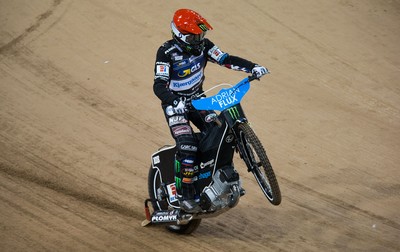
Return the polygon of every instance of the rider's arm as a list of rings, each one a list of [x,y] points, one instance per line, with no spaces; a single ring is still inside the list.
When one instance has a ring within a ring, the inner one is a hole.
[[[214,43],[207,39],[205,39],[205,43],[206,51],[208,55],[208,59],[218,64],[234,70],[243,71],[250,73],[256,64],[252,62],[237,56],[230,55],[226,53],[219,49],[219,47],[214,44]]]
[[[155,65],[154,72],[154,79],[153,90],[157,97],[161,100],[163,104],[173,104],[173,101],[177,99],[178,97],[170,91],[169,87],[168,87],[170,79],[170,72],[171,64],[170,59],[166,53],[165,54],[167,48],[164,45],[159,48],[157,52]]]

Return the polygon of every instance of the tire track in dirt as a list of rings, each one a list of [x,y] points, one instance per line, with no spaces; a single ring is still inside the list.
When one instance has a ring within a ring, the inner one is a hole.
[[[103,115],[109,118],[110,120],[115,121],[127,126],[132,129],[132,132],[137,132],[140,137],[151,132],[155,135],[165,134],[166,133],[154,128],[151,124],[140,118],[135,117],[129,112],[131,108],[125,105],[120,101],[114,100],[106,94],[99,93],[88,85],[75,81],[74,78],[64,71],[50,62],[42,59],[26,48],[21,48],[20,51],[21,57],[15,57],[14,59],[17,63],[37,76],[44,81],[35,84],[36,87],[53,97],[59,97],[63,99],[64,95],[66,95],[77,102],[83,109],[92,111],[90,119],[96,120],[97,115]],[[158,142],[152,139],[145,138],[147,144],[158,144]],[[29,57],[35,57],[35,62],[29,60]],[[45,83],[54,83],[50,86]]]
[[[34,175],[39,177],[48,176],[54,178],[56,178],[65,183],[72,183],[76,185],[84,185],[93,187],[98,192],[108,194],[106,190],[98,188],[104,185],[117,194],[124,194],[132,196],[129,191],[115,185],[91,176],[87,174],[77,173],[70,169],[72,163],[67,160],[61,160],[58,164],[53,160],[49,160],[51,145],[40,142],[39,138],[31,141],[36,145],[21,143],[16,140],[15,134],[10,133],[6,134],[0,133],[0,149],[4,151],[2,154],[7,160],[8,163],[13,164],[17,162],[13,169],[16,170],[24,170],[26,174],[36,172],[41,174],[39,175]],[[39,144],[43,150],[47,149],[47,156],[43,156],[33,150]],[[12,129],[10,121],[9,123],[0,124],[0,130],[4,129]],[[23,158],[31,166],[34,168],[29,168],[23,165],[19,168],[18,164],[22,163]],[[68,142],[74,140],[68,140],[64,137],[63,144],[69,144]],[[85,150],[85,146],[78,146],[78,148]],[[49,132],[51,129],[47,129]]]
[[[390,250],[397,251],[398,247],[398,241],[393,239],[400,230],[400,224],[392,220],[365,210],[332,196],[321,193],[305,186],[282,177],[279,179],[292,190],[308,197],[301,199],[294,197],[290,194],[285,197],[288,202],[295,205],[300,209],[304,209],[315,221],[329,230],[341,230],[347,239],[354,241],[361,241],[366,244],[372,241],[377,246]],[[379,223],[380,227],[380,232],[385,235],[377,239],[374,231],[374,227],[369,226],[373,223]],[[358,227],[356,232],[354,232],[354,227]],[[343,245],[346,242],[342,241]]]
[[[112,251],[113,244],[118,244],[118,248],[125,247],[129,248],[133,244],[138,247],[142,248],[146,251],[151,251],[151,248],[139,237],[142,235],[132,236],[132,232],[123,232],[126,230],[136,230],[141,229],[138,220],[134,219],[130,216],[123,215],[113,212],[93,204],[88,204],[77,199],[37,184],[33,184],[8,175],[0,172],[0,176],[2,183],[0,189],[3,193],[0,195],[0,199],[5,202],[4,207],[0,208],[0,216],[7,216],[7,220],[3,220],[1,224],[6,234],[12,232],[14,226],[20,226],[22,221],[28,222],[28,224],[22,224],[27,229],[22,230],[14,236],[7,236],[5,241],[1,241],[2,234],[0,234],[0,251],[3,248],[9,248],[3,251],[24,251],[31,250],[31,246],[36,247],[41,251]],[[47,242],[60,234],[63,236],[58,243],[49,243]],[[21,239],[25,240],[21,245]],[[33,193],[26,193],[31,190]]]
[[[254,3],[248,2],[247,4],[253,7],[253,10],[261,13],[266,16],[285,30],[292,34],[305,44],[307,45],[306,48],[313,48],[322,55],[324,60],[329,59],[330,62],[335,62],[347,69],[351,69],[352,75],[368,76],[368,78],[374,82],[379,83],[379,80],[369,74],[365,71],[349,63],[347,59],[334,52],[320,41],[319,40],[315,40],[299,32],[295,29],[269,12],[260,8]],[[362,101],[359,103],[371,110],[377,110],[382,114],[395,118],[400,118],[400,111],[393,105],[383,100],[379,100],[373,97],[367,97],[358,89],[351,86],[352,81],[343,75],[340,77],[347,81],[342,81],[341,92],[345,89],[345,93],[351,94],[352,99]],[[337,78],[337,73],[331,73],[321,66],[308,62],[307,58],[303,56],[295,51],[292,51],[292,54],[302,58],[300,59],[310,67],[317,69],[320,72],[331,77],[333,79]],[[332,92],[335,92],[335,88],[325,84],[325,87],[331,89]],[[355,96],[358,99],[354,99]]]
[[[248,3],[249,5],[253,7],[254,11],[258,11],[262,13],[264,15],[268,17],[273,21],[281,26],[285,29],[287,30],[300,40],[305,42],[311,45],[310,48],[315,48],[319,51],[331,58],[339,61],[340,63],[353,70],[353,72],[360,72],[357,68],[350,64],[345,60],[340,58],[335,54],[326,49],[325,47],[316,41],[312,40],[306,36],[300,33],[293,28],[288,25],[283,21],[277,18],[271,14],[269,12],[262,9],[258,8],[256,4],[249,2]]]
[[[1,201],[5,204],[10,206],[11,208],[17,210],[15,211],[21,212],[26,216],[33,219],[38,222],[44,224],[53,230],[57,231],[58,232],[63,232],[65,235],[65,231],[56,224],[49,221],[36,214],[35,215],[32,211],[28,211],[19,205],[5,198],[0,196]],[[83,239],[78,236],[74,235],[72,235],[72,236],[76,243],[82,244],[92,250],[98,250],[99,248],[94,246],[83,238]],[[44,251],[45,250],[49,249],[43,247]]]
[[[5,204],[10,206],[17,211],[24,213],[24,215],[29,217],[35,220],[48,226],[53,230],[57,231],[58,232],[62,232],[65,234],[64,230],[58,227],[58,225],[51,222],[29,211],[27,211],[23,208],[11,201],[7,200],[7,199],[0,196],[1,201]],[[73,235],[75,240],[81,244],[82,244],[93,250],[98,250],[98,248],[93,246],[84,239],[79,238],[79,236]]]
[[[338,207],[351,212],[356,212],[362,216],[366,216],[372,219],[375,219],[395,229],[400,230],[400,224],[394,221],[357,207],[335,197],[324,194],[283,177],[279,179],[282,180],[291,187],[295,188],[297,191],[301,191],[307,194],[311,194],[318,198]],[[248,2],[247,4],[253,7],[254,11],[258,11],[269,18],[274,22],[278,24],[298,38],[311,46],[310,47],[317,49],[321,54],[325,55],[335,61],[338,61],[342,65],[350,69],[355,73],[366,74],[347,62],[346,60],[341,58],[335,53],[330,51],[317,41],[315,41],[297,31],[292,27],[291,27],[284,22],[267,11],[260,8],[254,3]],[[375,104],[378,104],[382,111],[393,117],[398,117],[399,114],[397,109],[381,102],[373,101],[373,103],[370,107],[376,108]],[[353,97],[361,97],[358,91],[346,86],[345,85],[346,93],[351,93]],[[304,204],[299,205],[311,211],[315,211]],[[364,104],[368,104],[365,98],[359,98]],[[294,202],[292,203],[299,204]]]
[[[101,208],[115,212],[124,216],[131,217],[139,220],[143,219],[143,213],[135,212],[135,210],[126,207],[117,203],[101,197],[95,194],[91,194],[76,190],[72,188],[61,185],[49,179],[42,178],[40,177],[22,170],[17,170],[3,163],[0,163],[0,172],[9,176],[39,185],[39,186],[47,188],[60,193],[74,198],[84,203],[89,203],[97,206]]]
[[[293,188],[297,191],[301,191],[305,194],[312,195],[329,203],[339,208],[340,209],[344,209],[351,212],[357,212],[357,215],[365,216],[371,219],[375,219],[395,229],[400,230],[400,224],[394,221],[384,217],[359,208],[354,205],[347,203],[344,201],[332,196],[321,193],[317,191],[295,182],[285,178],[281,177],[280,176],[280,180],[284,181],[285,184]],[[298,203],[292,202],[313,212],[315,212],[315,210],[305,204]]]
[[[16,44],[20,43],[23,40],[31,33],[38,29],[46,19],[48,19],[53,13],[56,8],[60,5],[63,0],[53,0],[53,3],[51,7],[45,12],[39,15],[35,23],[29,27],[25,29],[25,32],[20,35],[9,42],[0,48],[0,54],[6,54],[11,52]]]

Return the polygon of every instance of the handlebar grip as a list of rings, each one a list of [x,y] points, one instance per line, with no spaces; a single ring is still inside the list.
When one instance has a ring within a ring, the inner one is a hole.
[[[249,76],[248,77],[248,81],[250,82],[257,79],[257,80],[261,80],[259,78],[258,79],[256,75],[251,75]]]

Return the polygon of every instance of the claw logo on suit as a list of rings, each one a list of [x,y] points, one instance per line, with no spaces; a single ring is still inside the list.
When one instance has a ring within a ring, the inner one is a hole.
[[[202,64],[198,63],[196,64],[190,68],[181,70],[178,74],[178,76],[182,78],[200,69]]]

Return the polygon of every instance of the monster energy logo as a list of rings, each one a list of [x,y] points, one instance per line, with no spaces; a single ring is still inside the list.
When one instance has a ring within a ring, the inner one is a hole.
[[[237,107],[235,106],[233,107],[232,107],[228,109],[227,109],[232,119],[237,120],[239,118],[240,114]]]
[[[177,160],[175,160],[175,171],[178,175],[180,172],[180,162]]]
[[[176,188],[180,190],[182,186],[181,183],[181,178],[177,176],[181,175],[180,174],[180,171],[181,165],[179,161],[177,160],[175,160],[175,184]]]
[[[198,25],[199,27],[202,31],[207,31],[208,29],[206,25],[202,23]]]
[[[176,189],[180,190],[182,188],[181,179],[179,177],[175,176],[175,183]]]

